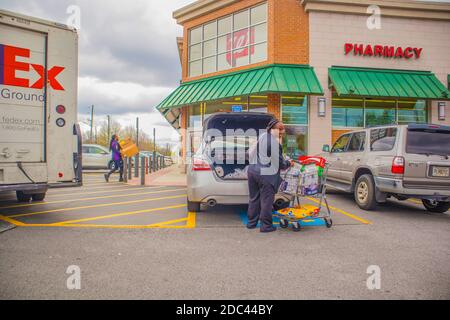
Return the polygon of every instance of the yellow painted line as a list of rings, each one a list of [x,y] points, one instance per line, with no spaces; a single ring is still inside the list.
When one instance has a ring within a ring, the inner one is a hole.
[[[24,224],[23,227],[50,227],[59,228],[57,227],[64,228],[81,228],[114,229],[169,229],[190,229],[186,226],[170,226],[172,225],[164,226],[158,226],[136,225],[106,225],[88,224],[82,225],[84,224],[67,224],[61,225],[41,224]]]
[[[188,212],[188,215],[186,227],[189,228],[195,228],[196,226],[196,213],[194,212]]]
[[[82,222],[93,221],[103,219],[118,217],[132,215],[138,214],[165,210],[178,208],[187,207],[186,203],[181,205],[176,205],[164,207],[148,209],[135,211],[128,212],[124,212],[120,213],[107,215],[88,218],[59,222],[58,223],[50,224],[55,226],[67,224],[73,224]]]
[[[81,186],[86,187],[102,185],[106,186],[109,185],[125,185],[125,183],[123,182],[111,182],[107,183],[105,180],[104,182],[100,182],[88,183],[83,182],[83,185]]]
[[[186,221],[188,220],[187,216],[186,218],[183,218],[171,220],[157,223],[148,225],[145,227],[154,227],[165,226],[178,223],[181,222]]]
[[[115,198],[142,195],[154,194],[168,192],[172,192],[186,190],[184,187],[179,189],[166,189],[157,191],[132,193],[129,194],[111,195],[96,197],[80,198],[72,199],[68,199],[52,201],[48,201],[32,203],[22,204],[18,204],[0,207],[0,209],[4,209],[19,208],[34,206],[53,204],[64,203],[76,201],[84,201],[104,199]]]
[[[126,187],[128,186],[130,187],[132,186],[122,183],[119,184],[109,185],[107,184],[100,186],[86,188],[85,186],[81,187],[76,187],[68,189],[69,188],[50,189],[51,191],[50,195],[51,194],[70,194],[71,192],[66,191],[69,190],[82,190],[87,191],[99,189],[107,190]]]
[[[2,215],[0,215],[0,220],[2,220],[15,225],[18,226],[24,226],[25,224],[21,222]]]
[[[9,216],[9,218],[14,218],[21,217],[30,216],[49,213],[60,212],[64,212],[78,210],[95,208],[113,206],[140,203],[162,200],[171,199],[184,198],[188,195],[183,194],[182,195],[170,196],[168,197],[154,198],[137,200],[121,202],[117,202],[107,203],[92,205],[75,207],[65,208],[56,209],[30,213],[18,214]]]
[[[124,191],[137,190],[144,190],[161,188],[163,187],[160,186],[156,187],[141,187],[131,188],[129,187],[121,189],[108,190],[104,190],[89,192],[77,192],[71,193],[57,194],[53,195],[48,193],[48,197],[61,197],[69,195],[73,196],[74,195],[87,195],[92,194],[107,193],[105,192],[111,193],[115,193]]]
[[[423,203],[420,201],[416,199],[408,199],[408,201],[413,203],[422,205]]]
[[[330,209],[336,211],[353,219],[367,225],[371,224],[373,223],[369,221],[355,215],[347,212],[338,208],[331,206],[329,206]],[[319,203],[320,201],[316,199],[309,197],[308,198],[308,199],[314,202]],[[325,203],[322,204],[325,205]]]

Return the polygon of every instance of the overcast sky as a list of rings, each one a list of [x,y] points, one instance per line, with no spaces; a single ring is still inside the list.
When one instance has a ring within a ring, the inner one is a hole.
[[[171,16],[173,11],[195,0],[133,0],[129,1],[103,0],[1,0],[0,8],[67,24],[69,16],[67,9],[72,5],[80,6],[81,22],[79,50],[79,97],[78,101],[80,120],[86,121],[90,105],[95,104],[96,120],[103,121],[108,113],[123,124],[134,124],[136,116],[140,117],[140,127],[149,134],[155,126],[158,130],[159,142],[178,141],[178,135],[154,108],[160,101],[179,85],[181,70],[175,38],[182,35],[182,29]]]
[[[79,85],[78,106],[81,122],[87,119],[90,105],[95,104],[96,120],[103,121],[108,113],[116,120],[124,124],[134,124],[136,116],[140,116],[140,127],[150,134],[156,125],[160,142],[171,140],[175,142],[179,139],[176,133],[154,107],[174,89],[179,85],[181,70],[176,42],[176,37],[182,35],[182,29],[171,16],[173,11],[194,1],[192,0],[136,0],[128,1],[102,0],[1,0],[0,8],[67,24],[70,15],[66,10],[72,5],[80,6],[81,28],[79,32]]]

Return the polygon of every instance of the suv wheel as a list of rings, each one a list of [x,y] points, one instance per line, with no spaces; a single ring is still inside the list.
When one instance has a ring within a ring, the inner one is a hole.
[[[361,209],[368,210],[373,210],[377,204],[375,194],[375,186],[374,181],[372,175],[366,174],[360,176],[357,181],[355,187],[354,195],[356,203]]]
[[[443,213],[449,210],[450,208],[450,202],[435,201],[424,199],[423,198],[422,202],[425,208],[429,211],[435,213]]]
[[[194,202],[187,200],[188,210],[190,212],[199,212],[201,211],[200,202]]]

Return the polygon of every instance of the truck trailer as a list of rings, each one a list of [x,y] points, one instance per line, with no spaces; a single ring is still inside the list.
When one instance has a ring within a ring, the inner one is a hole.
[[[81,136],[77,118],[78,47],[78,35],[75,29],[63,24],[43,20],[3,10],[0,10],[0,192],[16,192],[18,202],[43,201],[49,186],[76,186],[82,184],[81,163]]]

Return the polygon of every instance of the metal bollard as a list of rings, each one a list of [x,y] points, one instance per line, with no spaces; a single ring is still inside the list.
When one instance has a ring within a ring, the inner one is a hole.
[[[149,174],[149,161],[148,157],[145,157],[144,155],[145,167],[145,173],[146,175]]]
[[[153,166],[152,168],[153,163],[152,165],[152,160],[150,156],[148,157],[149,167],[149,173],[152,173],[153,169],[152,171]]]
[[[128,159],[127,157],[128,163],[128,170],[127,174],[128,176],[128,180],[131,180],[132,178],[132,159],[130,156]]]
[[[146,178],[145,172],[146,168],[145,164],[146,160],[145,156],[141,156],[143,157],[140,157],[141,171],[141,185],[145,185],[145,176]]]
[[[123,160],[123,178],[125,183],[129,182],[128,181],[128,177],[127,173],[128,167],[128,161],[126,160],[129,160],[125,157]]]
[[[134,173],[134,177],[139,177],[139,155],[138,153],[135,157],[135,162]]]

